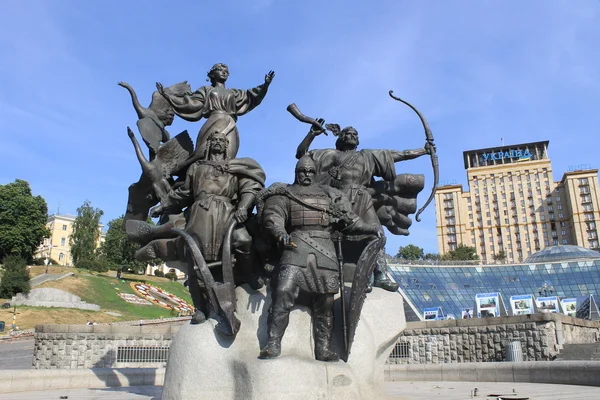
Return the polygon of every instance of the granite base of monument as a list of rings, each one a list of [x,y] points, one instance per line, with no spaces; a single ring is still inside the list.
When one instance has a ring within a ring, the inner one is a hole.
[[[267,314],[271,299],[264,287],[261,291],[253,291],[245,285],[236,289],[237,301],[237,315],[242,325],[234,341],[215,332],[216,320],[210,319],[201,325],[187,325],[181,328],[171,344],[164,383],[163,400],[180,400],[204,398],[213,400],[254,399],[302,400],[311,399],[377,399],[382,388],[384,365],[400,333],[406,326],[401,295],[376,288],[366,297],[348,364],[344,362],[328,363],[315,360],[313,331],[309,308],[302,306],[295,307],[290,316],[290,322],[283,339],[281,357],[271,360],[259,360],[258,355],[267,340]],[[342,341],[341,319],[337,317],[334,341],[338,351]],[[339,309],[339,298],[335,305]]]

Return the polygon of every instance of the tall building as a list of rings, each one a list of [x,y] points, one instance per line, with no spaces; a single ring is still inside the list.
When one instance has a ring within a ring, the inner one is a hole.
[[[474,248],[483,262],[491,262],[504,256],[506,262],[515,263],[548,246],[568,244],[599,250],[596,222],[600,217],[600,200],[597,169],[585,169],[565,173],[560,181],[555,182],[552,175],[552,168],[548,153],[548,141],[537,142],[465,151],[463,155],[465,168],[467,172],[468,191],[464,191],[462,185],[449,185],[438,188],[436,195],[436,212],[438,243],[440,254],[445,254],[454,249],[461,243]]]
[[[72,265],[72,261],[70,241],[70,237],[73,232],[73,226],[76,216],[64,214],[55,214],[49,216],[46,226],[50,231],[50,237],[45,239],[38,249],[34,256],[37,258],[50,258],[58,262],[59,265]],[[104,242],[105,234],[101,232],[97,245],[98,248]],[[102,230],[103,226],[101,223],[98,229]]]

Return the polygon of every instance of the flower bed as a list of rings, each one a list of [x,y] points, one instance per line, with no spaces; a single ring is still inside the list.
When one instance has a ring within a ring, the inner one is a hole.
[[[146,283],[130,283],[130,285],[134,291],[139,295],[153,303],[167,309],[172,309],[182,313],[193,313],[193,306],[190,305],[185,301],[172,294],[161,289],[155,286],[150,285]]]

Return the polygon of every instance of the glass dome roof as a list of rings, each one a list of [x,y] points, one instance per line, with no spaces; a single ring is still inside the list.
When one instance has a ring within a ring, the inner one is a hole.
[[[530,256],[523,262],[527,264],[532,263],[548,263],[561,261],[585,259],[600,259],[600,253],[596,251],[573,245],[559,245],[555,246],[551,246],[543,249]]]

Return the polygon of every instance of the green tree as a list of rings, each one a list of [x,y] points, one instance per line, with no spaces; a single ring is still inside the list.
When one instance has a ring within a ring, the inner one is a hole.
[[[109,263],[113,268],[126,269],[131,269],[137,272],[144,270],[147,265],[134,259],[135,252],[140,248],[139,244],[134,243],[129,240],[125,231],[124,224],[124,215],[112,220],[108,224],[108,228],[104,242],[100,250],[101,257]],[[148,222],[153,224],[152,220],[148,218]],[[156,263],[162,263],[158,259]]]
[[[440,259],[440,255],[436,253],[426,253],[423,258],[425,260],[430,260],[437,261]]]
[[[457,247],[456,249],[449,252],[441,257],[441,259],[446,260],[458,261],[461,260],[479,260],[479,256],[478,256],[474,247],[470,247],[465,245],[461,243]]]
[[[10,298],[18,293],[23,293],[28,294],[30,291],[30,282],[29,273],[27,267],[27,263],[25,259],[17,255],[9,255],[4,260],[4,270],[0,284],[0,298]]]
[[[416,245],[410,244],[406,246],[400,246],[396,257],[408,260],[419,260],[423,258],[424,254],[424,250]]]
[[[502,263],[506,260],[507,257],[505,252],[504,250],[500,250],[498,253],[493,255],[493,259]]]
[[[0,186],[0,261],[9,255],[17,255],[27,260],[31,259],[33,254],[44,238],[51,236],[49,230],[45,227],[48,217],[48,209],[46,201],[40,196],[33,196],[28,182],[17,179],[15,182]]]
[[[83,205],[77,209],[77,216],[73,224],[73,233],[70,238],[71,251],[73,262],[76,266],[80,260],[93,260],[96,256],[95,252],[100,235],[100,219],[103,215],[103,211],[97,208],[93,208],[90,201],[86,200]]]

